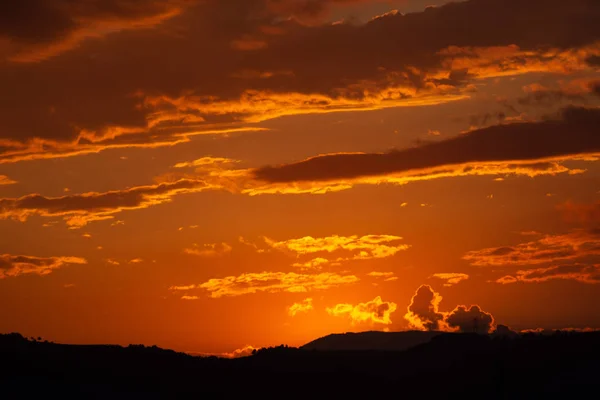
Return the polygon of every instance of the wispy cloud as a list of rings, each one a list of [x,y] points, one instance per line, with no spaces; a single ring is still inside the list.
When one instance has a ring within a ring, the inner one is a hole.
[[[553,266],[545,268],[540,268],[518,271],[513,275],[506,275],[496,280],[496,283],[509,284],[520,282],[527,283],[535,283],[546,282],[552,280],[571,280],[589,284],[595,284],[600,283],[600,265],[578,264],[567,264],[565,265]]]
[[[58,269],[67,265],[80,264],[88,264],[84,258],[76,257],[41,257],[4,254],[0,256],[0,279],[30,274],[39,275],[47,275]]]
[[[470,279],[468,274],[460,273],[438,273],[431,275],[431,277],[432,278],[440,279],[445,281],[444,286],[445,286],[449,287],[457,284],[464,280]]]
[[[297,315],[299,313],[306,313],[313,309],[312,298],[307,298],[302,301],[303,302],[297,303],[295,303],[288,308],[288,315],[292,316],[292,317]]]
[[[223,255],[228,253],[232,251],[232,246],[226,243],[214,243],[212,244],[205,244],[201,246],[195,245],[191,248],[184,249],[184,253],[197,256],[204,257],[215,257]]]
[[[534,265],[566,260],[572,260],[594,255],[600,255],[600,233],[595,230],[576,229],[566,234],[556,235],[545,235],[539,239],[511,246],[488,248],[468,252],[463,258],[475,266],[519,266]]]
[[[354,284],[360,279],[353,275],[342,275],[335,273],[301,274],[291,272],[287,273],[281,272],[263,272],[261,273],[245,273],[238,276],[230,276],[223,278],[214,278],[200,284],[195,285],[177,286],[171,286],[170,290],[177,291],[187,291],[198,289],[206,291],[213,298],[218,298],[226,296],[238,296],[262,292],[273,293],[282,292],[299,293],[308,292],[314,290],[322,290],[343,285]]]

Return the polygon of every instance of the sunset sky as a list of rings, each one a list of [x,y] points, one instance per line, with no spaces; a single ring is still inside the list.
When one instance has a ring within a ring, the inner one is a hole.
[[[0,314],[0,333],[15,332],[63,343],[147,344],[195,353],[229,353],[247,346],[300,345],[330,333],[375,330],[469,330],[475,318],[491,331],[499,323],[515,329],[600,328],[600,130],[600,2],[596,0],[470,0],[462,2],[411,0],[26,0],[0,3]]]

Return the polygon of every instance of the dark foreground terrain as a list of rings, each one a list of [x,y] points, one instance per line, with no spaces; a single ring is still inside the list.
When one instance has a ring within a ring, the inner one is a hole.
[[[557,332],[551,335],[526,334],[508,337],[471,334],[440,334],[424,333],[421,340],[418,333],[406,332],[407,343],[421,343],[402,351],[382,350],[334,350],[338,348],[364,348],[368,342],[386,340],[383,333],[374,334],[334,335],[318,340],[299,349],[283,347],[264,349],[249,357],[231,360],[212,357],[196,357],[155,347],[133,346],[77,346],[30,341],[17,334],[0,335],[0,399],[36,398],[124,399],[235,398],[242,396],[257,398],[373,398],[382,394],[387,398],[480,398],[484,399],[503,398],[515,399],[548,398],[595,398],[598,394],[598,378],[600,374],[600,333]],[[400,345],[402,334],[396,333],[388,340],[393,348],[410,347]]]

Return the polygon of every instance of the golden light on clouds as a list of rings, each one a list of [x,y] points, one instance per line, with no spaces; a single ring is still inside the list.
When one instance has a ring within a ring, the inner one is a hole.
[[[302,301],[303,302],[297,303],[295,303],[288,308],[288,315],[292,316],[292,317],[297,315],[299,313],[306,313],[313,309],[312,298],[307,298]]]
[[[22,332],[62,343],[142,343],[234,357],[248,355],[259,345],[300,345],[339,330],[428,330],[487,333],[499,323],[513,329],[600,326],[599,278],[600,252],[600,37],[598,0],[496,0],[436,1],[428,8],[425,1],[317,0],[111,0],[107,1],[4,1],[0,29],[0,86],[6,95],[0,113],[0,298],[10,306],[0,319],[0,332]]]
[[[195,289],[200,289],[209,293],[210,297],[214,298],[218,298],[226,296],[239,296],[261,292],[275,293],[279,292],[302,293],[317,290],[322,290],[343,285],[353,284],[358,282],[359,278],[353,275],[343,275],[335,273],[326,272],[317,274],[300,274],[292,272],[287,273],[281,272],[264,272],[260,273],[246,273],[236,276],[230,276],[223,278],[214,278],[198,285],[176,286],[169,288],[174,291],[183,291]]]
[[[0,256],[0,279],[15,277],[22,275],[32,274],[37,275],[47,275],[58,269],[68,265],[87,264],[85,259],[78,257],[40,257],[4,254]]]
[[[600,255],[600,236],[598,232],[579,229],[568,233],[559,235],[543,235],[537,240],[516,244],[518,245],[483,249],[469,252],[462,257],[476,267],[513,265],[517,266],[541,264],[561,260],[572,260],[589,256]]]
[[[469,279],[469,275],[468,274],[460,273],[436,273],[430,277],[440,279],[445,281],[444,286],[450,287],[459,283],[462,281]]]
[[[388,325],[392,323],[390,315],[397,309],[397,304],[393,302],[383,302],[380,296],[378,296],[370,302],[360,303],[355,306],[351,304],[338,304],[332,307],[329,307],[325,310],[331,315],[337,317],[349,317],[353,324],[368,323],[374,323]]]

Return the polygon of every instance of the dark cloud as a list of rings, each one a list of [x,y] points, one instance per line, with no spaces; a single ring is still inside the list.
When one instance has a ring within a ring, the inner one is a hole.
[[[365,24],[304,24],[284,18],[291,14],[318,15],[327,4],[347,4],[343,1],[269,1],[265,0],[199,1],[110,0],[106,1],[32,0],[25,2],[5,2],[1,35],[10,41],[8,49],[0,48],[0,56],[7,53],[5,62],[0,64],[0,84],[5,94],[0,101],[0,148],[4,149],[0,158],[14,160],[75,151],[82,148],[97,150],[113,146],[116,137],[126,137],[129,144],[176,140],[173,132],[235,125],[302,112],[383,107],[422,96],[434,95],[447,98],[489,69],[505,74],[507,70],[526,71],[529,62],[552,66],[546,48],[571,49],[590,45],[600,37],[600,5],[595,0],[533,0],[526,2],[514,0],[475,0],[450,4],[411,14],[389,14]],[[476,47],[507,46],[508,53],[479,51]],[[233,44],[247,44],[241,50]],[[498,29],[497,20],[507,29]]]
[[[586,58],[586,61],[589,65],[594,66],[600,66],[600,55],[593,55]]]
[[[600,123],[600,109],[572,108],[563,109],[560,119],[537,122],[505,124],[475,130],[450,139],[427,144],[422,146],[381,154],[334,154],[315,157],[298,163],[262,168],[255,171],[256,178],[271,182],[314,181],[341,179],[379,175],[458,164],[520,160],[524,161],[589,153],[600,152],[600,137],[597,133],[597,128]]]
[[[597,96],[600,96],[600,81],[595,81],[590,84],[590,89],[593,94]]]
[[[450,328],[454,328],[461,332],[488,333],[492,331],[494,324],[494,319],[492,315],[481,310],[479,306],[474,305],[467,308],[466,306],[457,306],[452,312],[447,315],[445,320]]]
[[[126,22],[132,23],[138,19],[156,16],[167,12],[178,6],[184,5],[185,1],[168,0],[164,1],[153,0],[20,0],[18,1],[5,1],[0,4],[0,37],[4,37],[21,44],[37,44],[57,41],[65,38],[71,34],[75,34],[80,30],[91,27],[99,21]]]
[[[141,209],[168,202],[177,194],[197,192],[208,188],[205,182],[183,179],[178,181],[146,186],[142,186],[121,190],[100,193],[96,192],[71,195],[60,197],[46,197],[38,194],[34,194],[12,199],[8,198],[0,199],[0,219],[11,218],[24,221],[30,216],[37,215],[48,217],[63,217],[68,225],[74,228],[78,228],[92,221],[112,219],[114,214],[127,210]]]

